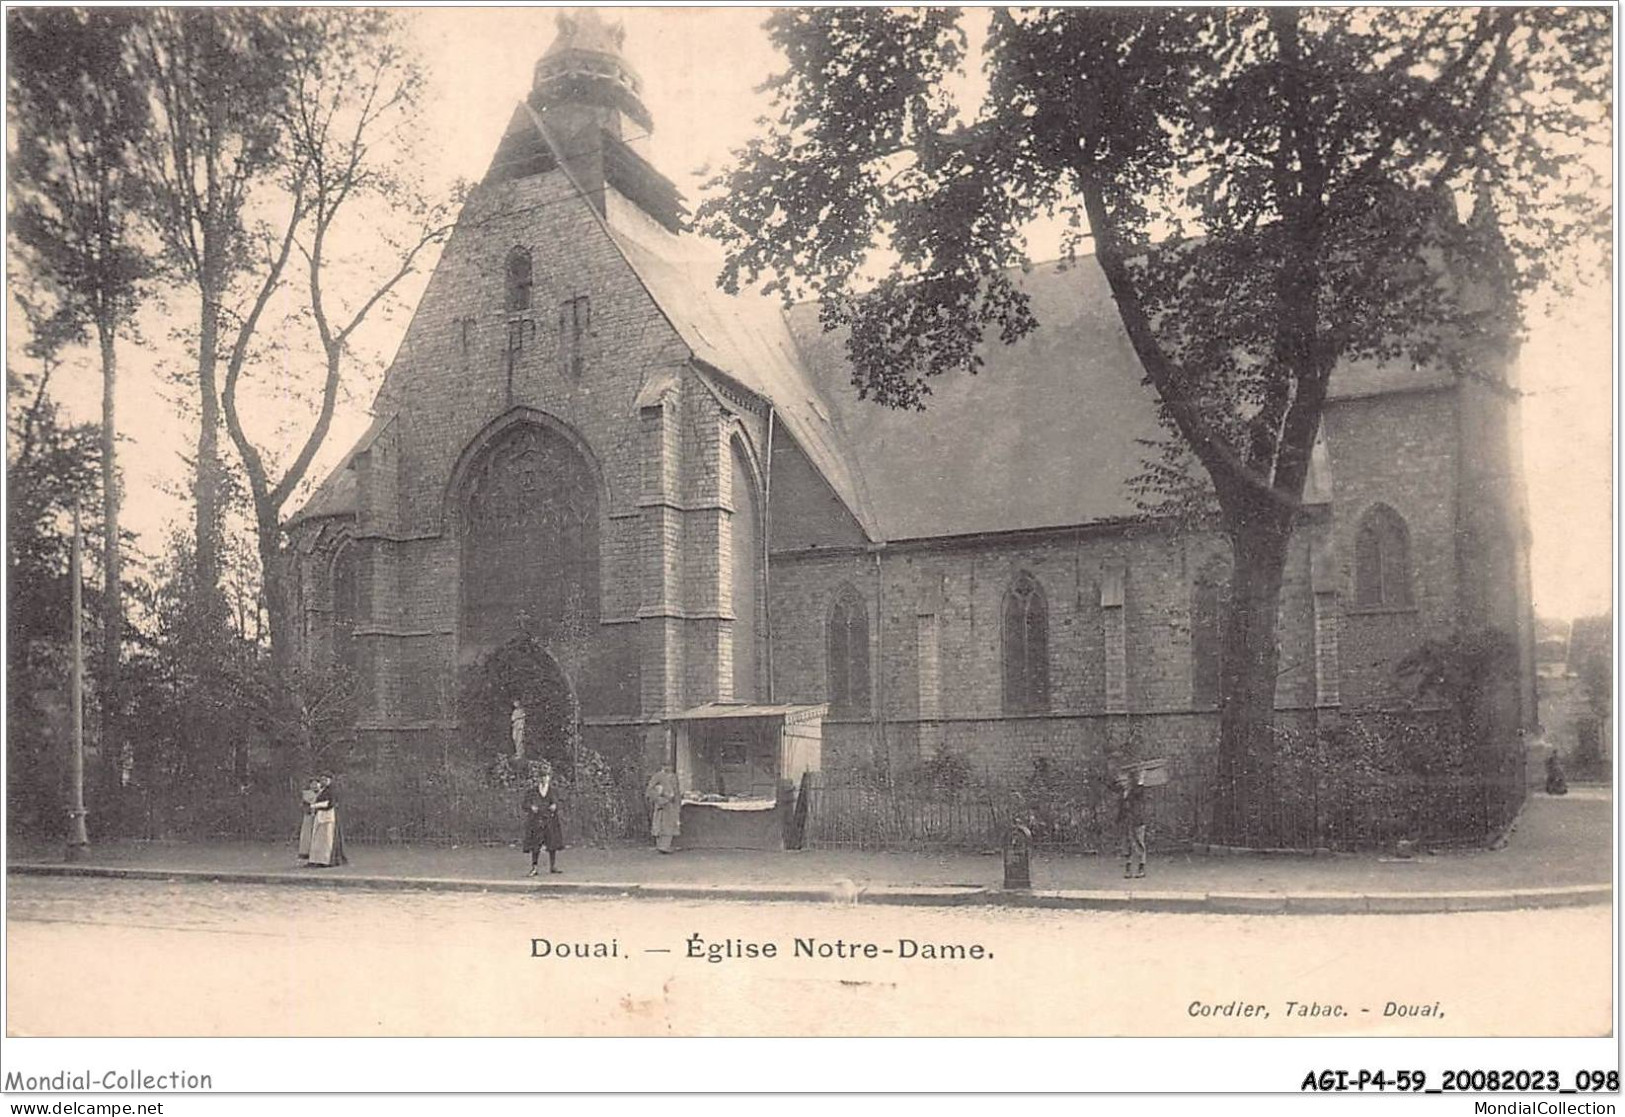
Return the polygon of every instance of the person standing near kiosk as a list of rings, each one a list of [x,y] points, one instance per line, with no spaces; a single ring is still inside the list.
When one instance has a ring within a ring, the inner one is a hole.
[[[666,855],[673,851],[673,839],[680,833],[680,794],[676,773],[667,766],[651,775],[645,790],[645,795],[651,810],[651,833],[655,840],[657,850]]]

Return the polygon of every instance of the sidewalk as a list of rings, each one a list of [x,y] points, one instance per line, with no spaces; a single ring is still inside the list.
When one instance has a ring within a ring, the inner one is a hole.
[[[350,845],[348,866],[322,870],[297,867],[290,843],[123,843],[92,847],[77,864],[66,865],[59,847],[15,844],[7,851],[10,874],[206,880],[341,887],[543,891],[557,894],[934,904],[996,903],[1083,908],[1237,911],[1406,911],[1475,910],[1610,902],[1613,871],[1612,804],[1609,789],[1578,788],[1566,798],[1533,795],[1504,849],[1427,853],[1405,861],[1381,855],[1174,855],[1153,858],[1145,880],[1125,881],[1116,857],[1035,853],[1032,866],[1033,892],[1004,892],[1000,857],[952,851],[896,853],[832,850],[788,852],[688,851],[665,857],[648,848],[566,849],[559,858],[562,875],[528,879],[526,857],[511,848]]]

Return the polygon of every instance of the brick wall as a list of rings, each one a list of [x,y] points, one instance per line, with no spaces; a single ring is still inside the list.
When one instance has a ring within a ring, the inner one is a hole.
[[[459,483],[491,442],[512,422],[542,423],[571,441],[596,474],[599,496],[599,624],[585,634],[551,636],[544,641],[572,679],[586,725],[624,751],[641,736],[638,720],[683,702],[713,698],[729,666],[717,593],[705,604],[690,599],[707,565],[721,588],[729,583],[717,551],[728,524],[715,468],[722,408],[687,365],[688,352],[589,208],[558,172],[480,187],[470,200],[417,309],[376,405],[391,421],[357,460],[359,505],[353,529],[364,552],[362,640],[372,697],[361,725],[383,750],[398,751],[381,738],[431,731],[448,743],[457,736],[456,666],[483,651],[462,641]],[[583,295],[590,299],[591,321],[578,374],[561,358],[560,304]],[[505,305],[505,260],[515,246],[531,251],[533,288],[529,311],[510,312]],[[640,417],[640,390],[659,377],[677,378],[679,390]],[[318,547],[307,564],[314,626],[326,604]],[[696,603],[708,616],[690,623],[684,614]],[[694,439],[695,424],[711,436]]]
[[[1325,426],[1335,496],[1333,505],[1334,577],[1340,606],[1339,647],[1342,704],[1351,710],[1391,706],[1402,698],[1392,672],[1397,661],[1427,638],[1447,636],[1457,625],[1456,463],[1458,454],[1454,392],[1432,391],[1336,401],[1328,407]],[[1355,538],[1361,516],[1380,502],[1403,516],[1409,532],[1412,606],[1366,610],[1354,604],[1353,561]]]
[[[825,728],[826,771],[882,751],[895,761],[918,760],[940,746],[1005,776],[1027,773],[1035,756],[1074,757],[1124,736],[1131,721],[1148,726],[1147,751],[1209,740],[1216,729],[1211,712],[1192,710],[1189,616],[1194,573],[1223,542],[1211,537],[1076,531],[1022,537],[829,553],[775,554],[770,576],[775,698],[784,701],[828,701],[826,628],[830,609],[845,586],[855,589],[869,610],[874,717],[855,719],[832,715]],[[1007,715],[1003,705],[1001,630],[1003,596],[1021,571],[1037,579],[1047,602],[1050,708],[1040,715]],[[1283,666],[1290,655],[1302,658],[1285,671],[1277,702],[1283,709],[1312,706],[1314,629],[1305,546],[1295,550],[1282,607]],[[1114,609],[1121,616],[1123,632],[1123,712],[1108,708],[1107,668]],[[1113,568],[1121,571],[1122,606],[1103,605],[1102,588]],[[1176,724],[1182,727],[1166,742],[1161,739]]]

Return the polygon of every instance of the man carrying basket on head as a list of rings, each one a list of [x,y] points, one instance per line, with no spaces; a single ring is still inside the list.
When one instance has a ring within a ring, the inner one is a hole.
[[[1131,766],[1119,774],[1118,824],[1125,858],[1124,878],[1145,877],[1147,825],[1145,807],[1145,786],[1140,766]]]

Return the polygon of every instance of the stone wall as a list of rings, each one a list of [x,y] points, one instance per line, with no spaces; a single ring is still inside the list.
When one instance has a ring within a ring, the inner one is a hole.
[[[1196,570],[1222,543],[1214,537],[1076,530],[864,551],[776,554],[771,571],[775,700],[799,702],[827,701],[826,624],[834,601],[848,586],[863,599],[870,618],[871,716],[853,717],[834,711],[825,726],[826,772],[882,755],[894,764],[918,761],[947,750],[1003,777],[1024,775],[1037,757],[1074,757],[1107,747],[1122,749],[1134,725],[1141,756],[1191,751],[1215,732],[1212,710],[1193,707],[1189,627],[1190,604]],[[1041,713],[1011,713],[1004,708],[1000,618],[1004,595],[1023,571],[1041,586],[1048,612],[1049,708]],[[1282,601],[1282,674],[1277,703],[1284,709],[1311,709],[1315,698],[1315,644],[1306,546],[1295,548]],[[1115,573],[1121,596],[1109,592]]]
[[[1326,415],[1326,438],[1333,474],[1334,559],[1332,572],[1341,607],[1340,657],[1342,664],[1341,695],[1344,706],[1358,710],[1392,705],[1399,698],[1392,669],[1399,658],[1426,639],[1447,637],[1458,625],[1457,508],[1457,470],[1456,397],[1451,391],[1417,391],[1333,402]],[[1362,608],[1354,604],[1352,559],[1360,517],[1381,502],[1402,516],[1409,531],[1412,604],[1404,607]]]

